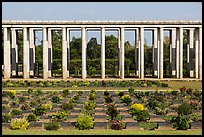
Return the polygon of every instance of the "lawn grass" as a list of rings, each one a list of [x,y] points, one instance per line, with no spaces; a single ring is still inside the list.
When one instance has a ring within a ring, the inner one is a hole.
[[[186,88],[190,88],[195,89],[202,90],[202,82],[200,81],[163,81],[161,82],[168,83],[169,86],[167,87],[134,87],[134,89],[139,90],[179,90],[181,87],[185,86]],[[63,87],[57,88],[59,87],[32,87],[32,89],[36,89],[51,90],[61,90],[65,89],[76,90],[126,90],[129,88],[127,87]],[[2,87],[3,90],[15,89],[22,90],[29,89],[25,87]]]
[[[42,129],[38,129],[20,130],[12,130],[4,128],[3,127],[2,134],[5,135],[202,135],[202,129],[190,130],[182,131],[184,130],[119,130],[101,129],[82,130],[70,129],[62,129],[54,131],[47,131]]]

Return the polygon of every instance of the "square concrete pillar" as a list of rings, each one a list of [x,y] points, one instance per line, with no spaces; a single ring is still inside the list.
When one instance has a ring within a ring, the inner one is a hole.
[[[121,59],[120,54],[122,53],[120,53],[121,41],[120,43],[121,37],[121,32],[120,31],[122,30],[118,29],[118,76],[120,76],[121,64]]]
[[[4,79],[9,79],[11,76],[11,65],[10,50],[10,28],[3,28],[4,36]]]
[[[139,52],[139,46],[140,48],[139,43],[140,43],[139,40],[140,42],[139,35],[139,30],[137,30],[139,29],[135,30],[135,76],[139,76],[139,55],[140,57]]]
[[[66,28],[62,28],[62,62],[63,66],[62,64],[63,70],[62,68],[63,74],[63,79],[66,80],[67,78],[67,43],[66,39],[67,37],[66,32]]]
[[[180,56],[179,57],[180,50],[179,52],[180,46],[180,33],[179,28],[176,28],[176,77],[179,78],[179,68],[180,58],[179,60]]]
[[[120,66],[120,70],[121,68],[120,73],[120,78],[123,79],[124,79],[124,64],[125,58],[124,53],[125,55],[124,44],[124,28],[123,27],[119,28],[121,29],[121,38],[120,36],[121,39],[120,44],[121,42],[120,47],[120,62],[121,60]]]
[[[198,51],[199,57],[199,71],[198,78],[202,80],[202,45],[203,47],[202,42],[202,27],[199,27],[199,53]]]
[[[44,27],[43,30],[43,79],[47,79],[48,77],[48,38],[47,35],[48,37],[48,32],[47,28]]]
[[[70,31],[67,27],[67,77],[70,77],[70,73],[69,75],[70,69],[70,55],[71,57],[70,52]]]
[[[25,28],[27,27],[23,28],[23,77],[24,79],[28,79],[30,76],[30,62],[29,57],[30,59],[29,50],[30,45],[29,40],[30,42],[29,35],[29,28]]]
[[[140,27],[140,54],[139,52],[140,58],[140,62],[139,73],[139,77],[140,79],[144,79],[144,28],[142,27]]]
[[[86,50],[87,46],[86,37],[86,29],[84,26],[82,29],[82,79],[86,79],[87,72],[86,71]]]
[[[105,28],[101,28],[101,79],[105,79]]]
[[[179,66],[179,78],[182,79],[183,77],[183,29],[181,26],[179,29],[180,33],[179,31],[180,40],[180,44],[179,42],[180,48],[180,49],[179,53],[180,51],[179,56],[179,61],[180,59],[179,63],[180,61]]]
[[[16,38],[17,40],[16,30],[14,29],[10,30],[12,31],[12,46],[11,53],[12,59],[11,57],[12,67],[12,76],[17,76],[18,74],[18,65],[17,63],[18,59],[17,61],[18,57],[18,49],[16,41],[17,41]]]
[[[163,28],[159,28],[159,36],[160,42],[159,47],[160,45],[159,54],[159,79],[163,79]]]

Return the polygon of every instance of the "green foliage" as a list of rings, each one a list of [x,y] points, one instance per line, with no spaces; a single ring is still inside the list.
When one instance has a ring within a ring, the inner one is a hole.
[[[105,103],[112,103],[113,101],[112,97],[109,95],[110,96],[105,96],[104,99],[105,99]]]
[[[17,108],[18,109],[14,109],[10,111],[10,114],[13,115],[21,115],[23,113],[21,109]]]
[[[34,121],[34,122],[38,121],[40,117],[35,115],[36,114],[28,114],[30,115],[26,116],[26,118],[28,121],[29,122]]]
[[[25,102],[26,101],[26,97],[23,96],[19,98],[19,102]]]
[[[46,108],[41,106],[42,105],[40,105],[36,107],[34,111],[34,114],[38,116],[45,114],[46,114],[47,110]]]
[[[112,104],[107,104],[106,109],[106,114],[110,116],[111,116],[111,120],[114,120],[119,113],[119,111],[118,111],[116,106],[115,105],[115,104],[110,103]]]
[[[9,123],[11,121],[12,115],[8,114],[2,113],[2,123]]]
[[[27,103],[23,104],[20,108],[22,110],[31,110],[31,105],[30,107],[29,103]]]
[[[67,119],[67,115],[69,115],[64,111],[60,111],[62,112],[54,113],[51,115],[53,120],[58,122],[62,122],[66,120]]]
[[[120,91],[116,93],[120,98],[124,95],[124,92],[122,91]]]
[[[149,119],[150,119],[150,115],[148,111],[144,110],[140,111],[137,111],[133,116],[134,119],[138,121],[145,121]]]
[[[47,130],[58,130],[60,127],[60,123],[56,121],[50,121],[52,122],[44,123],[44,128]]]
[[[85,102],[84,105],[84,109],[89,110],[87,111],[92,111],[96,106],[95,102],[93,101],[87,101],[89,102]]]
[[[189,103],[185,102],[183,103],[178,107],[177,112],[179,115],[188,115],[192,113],[192,107]]]
[[[74,105],[72,102],[67,102],[69,103],[62,103],[62,106],[61,106],[63,110],[69,110],[73,109]]]
[[[62,96],[65,97],[71,93],[68,89],[66,89],[62,91]]]
[[[77,123],[76,121],[75,126],[76,127],[80,130],[88,130],[94,127],[92,126],[94,125],[92,117],[88,115],[79,115],[77,119]]]
[[[11,119],[10,129],[13,130],[24,130],[28,129],[29,125],[29,122],[24,118],[20,119],[22,118],[18,119]]]
[[[178,130],[185,130],[190,129],[191,126],[189,122],[189,118],[187,116],[183,115],[179,115],[177,116],[173,116],[171,120],[172,124],[173,124],[173,128],[176,128]]]
[[[62,101],[62,98],[58,96],[53,96],[51,100],[53,103],[58,103],[61,99]]]
[[[124,104],[125,102],[126,104],[127,105],[131,104],[132,100],[129,95],[124,95],[120,98]]]
[[[158,123],[154,122],[139,122],[139,126],[144,129],[147,130],[153,130],[157,128],[158,128]]]

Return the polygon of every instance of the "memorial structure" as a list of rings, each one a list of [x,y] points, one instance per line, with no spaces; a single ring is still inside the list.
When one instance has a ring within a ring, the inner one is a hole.
[[[13,76],[17,75],[18,52],[18,48],[16,36],[18,30],[23,30],[23,78],[28,79],[34,76],[35,53],[34,36],[34,30],[42,30],[43,36],[43,79],[49,79],[51,75],[52,53],[51,30],[62,30],[62,78],[65,80],[70,77],[69,73],[70,63],[70,48],[69,44],[70,38],[70,30],[80,29],[82,38],[82,79],[86,79],[87,75],[86,64],[87,33],[86,35],[87,30],[101,30],[101,79],[105,79],[105,30],[118,30],[118,34],[119,66],[119,75],[121,79],[124,79],[124,67],[125,53],[124,46],[125,30],[135,30],[135,36],[136,45],[135,52],[135,73],[140,79],[144,79],[144,30],[153,30],[153,52],[152,57],[154,74],[159,79],[163,79],[163,64],[164,60],[163,53],[163,36],[164,30],[170,30],[170,57],[171,73],[178,79],[183,79],[183,31],[187,30],[188,37],[187,54],[187,61],[190,66],[189,73],[191,77],[202,80],[202,21],[29,21],[7,20],[2,20],[4,52],[4,62],[3,66],[4,72],[4,79],[9,79]],[[191,56],[195,53],[195,57]],[[196,63],[192,63],[194,59]]]

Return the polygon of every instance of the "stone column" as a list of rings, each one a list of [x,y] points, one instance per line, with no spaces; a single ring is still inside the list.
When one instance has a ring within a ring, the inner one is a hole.
[[[48,77],[48,32],[47,28],[44,27],[43,30],[43,79],[47,79]]]
[[[135,75],[138,76],[139,76],[139,42],[140,44],[139,39],[139,30],[135,30],[135,46],[136,44],[135,49]]]
[[[66,80],[67,78],[67,42],[66,38],[67,38],[66,32],[66,28],[64,26],[62,29],[62,63],[63,69],[62,67],[63,75],[63,79]]]
[[[181,56],[179,56],[180,42],[180,37],[179,33],[180,35],[179,28],[176,28],[176,77],[179,78],[179,64],[180,62],[179,57]]]
[[[119,67],[121,68],[120,73],[120,78],[123,79],[124,79],[124,63],[125,59],[124,54],[125,50],[124,49],[124,28],[123,27],[119,28],[121,29],[121,39],[120,43],[121,41],[120,50],[121,65],[120,63],[121,66]]]
[[[159,36],[160,42],[159,47],[160,45],[159,54],[159,79],[163,79],[163,28],[160,27],[159,30]]]
[[[28,79],[29,78],[30,68],[30,62],[29,57],[30,59],[29,52],[29,46],[30,48],[29,43],[30,45],[29,40],[29,29],[25,27],[24,29],[23,27],[23,75],[24,79]]]
[[[198,53],[199,47],[198,49],[199,45],[199,32],[197,28],[195,30],[195,78],[198,78],[198,61],[199,63],[198,58]]]
[[[105,79],[105,28],[103,28],[105,27],[101,28],[101,79]]]
[[[139,52],[140,58],[140,70],[139,68],[140,77],[138,78],[143,79],[144,79],[144,29],[142,26],[140,29],[140,54]]]
[[[182,79],[183,77],[183,28],[181,27],[179,28],[180,34],[179,32],[180,40],[180,45],[179,43],[180,47],[179,61],[180,59],[179,63],[180,61],[179,66],[179,70],[180,74],[179,72],[179,78]]]
[[[51,29],[48,29],[48,77],[52,77],[52,72],[51,74],[52,70],[51,72],[52,68],[52,33]]]
[[[176,74],[176,30],[174,27],[170,32],[170,42],[171,40],[170,49],[170,66],[172,74],[174,77]]]
[[[4,79],[9,79],[11,75],[11,65],[10,50],[10,28],[3,28],[4,34]]]
[[[188,69],[188,73],[190,77],[194,77],[193,72],[194,74],[193,67],[193,58],[194,46],[193,48],[194,40],[194,29],[189,29],[188,33],[186,34],[188,34],[188,38],[187,51],[187,59]]]
[[[70,69],[70,31],[71,30],[67,29],[67,77],[70,77],[69,71]]]
[[[199,27],[199,53],[198,51],[199,57],[199,76],[198,74],[199,77],[198,78],[202,80],[202,27]]]
[[[18,74],[17,75],[18,71],[17,59],[18,57],[18,49],[16,41],[17,35],[16,34],[16,30],[14,29],[12,29],[12,43],[11,56],[12,56],[11,60],[12,64],[12,76],[17,76]]]
[[[121,41],[120,43],[121,37],[121,33],[119,28],[118,30],[118,65],[119,63],[118,68],[118,74],[120,77],[121,64],[121,58],[120,56],[121,52],[120,54]]]
[[[34,31],[31,27],[29,30],[29,41],[30,39],[29,44],[30,46],[29,51],[29,55],[30,69],[30,76],[33,76],[34,78],[34,60],[35,52],[34,54],[35,49],[34,40],[35,40],[34,35]]]
[[[82,79],[86,79],[87,72],[86,71],[86,50],[87,46],[86,39],[86,29],[84,26],[82,29]]]
[[[152,56],[154,57],[152,57],[153,61],[152,59],[153,63],[153,76],[157,76],[158,74],[158,69],[157,71],[158,66],[157,68],[158,64],[158,44],[157,46],[158,42],[157,44],[158,40],[158,33],[157,29],[154,29],[153,31],[153,35],[151,36],[153,36],[152,40],[153,38],[152,43],[153,47],[152,48],[153,52]]]

